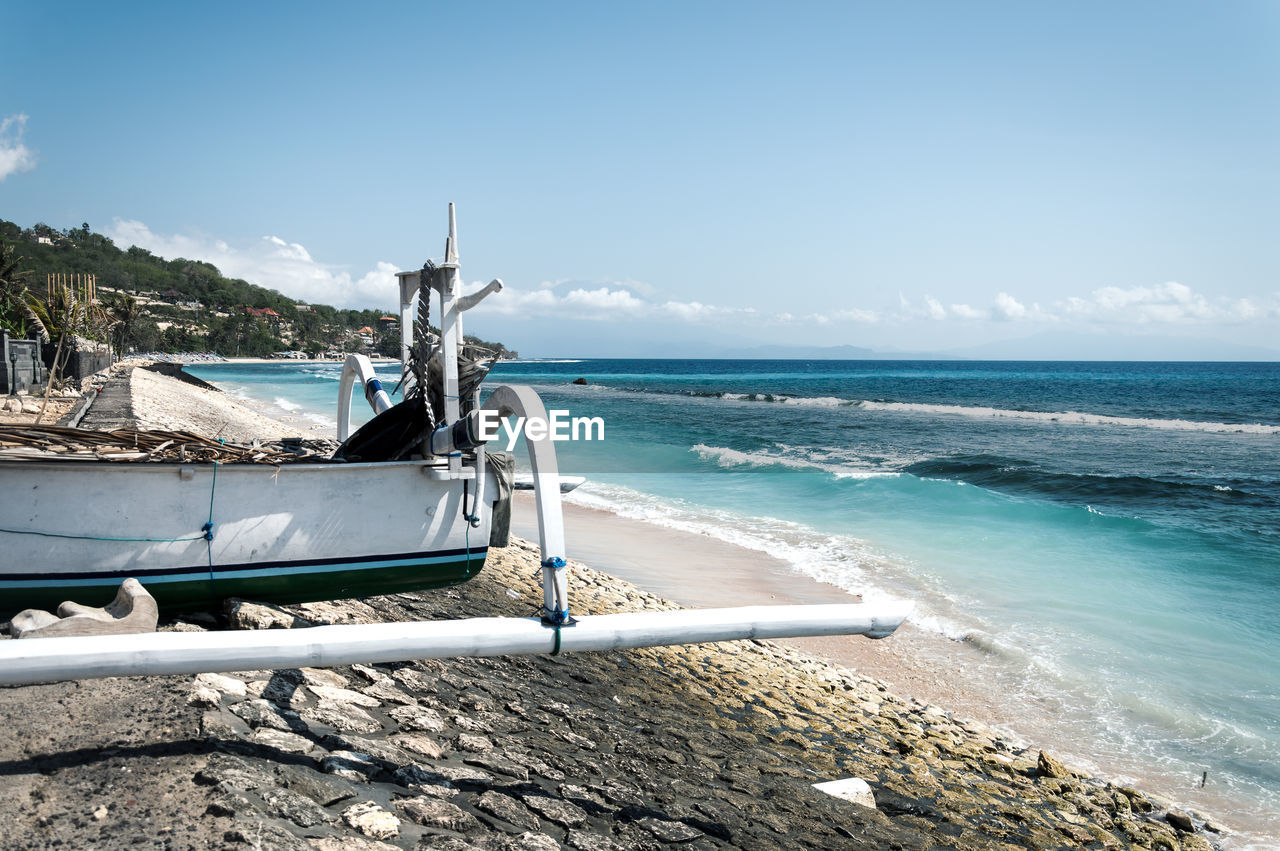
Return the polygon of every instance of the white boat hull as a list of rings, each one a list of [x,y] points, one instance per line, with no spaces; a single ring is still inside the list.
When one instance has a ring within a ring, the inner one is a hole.
[[[231,595],[278,601],[329,599],[456,584],[472,577],[483,565],[489,538],[490,510],[474,511],[475,482],[451,477],[440,464],[416,461],[359,464],[201,465],[10,460],[0,466],[0,489],[7,495],[0,505],[0,596],[10,613],[26,607],[51,608],[66,599],[97,606],[110,600],[124,577],[137,577],[165,608],[208,606]],[[468,511],[482,517],[476,528],[462,520],[465,483]]]

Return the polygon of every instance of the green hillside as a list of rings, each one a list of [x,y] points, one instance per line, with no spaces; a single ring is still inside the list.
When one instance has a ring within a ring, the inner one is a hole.
[[[353,352],[399,356],[399,333],[393,310],[344,310],[321,304],[307,304],[244,280],[224,277],[213,264],[181,258],[169,260],[137,247],[121,250],[107,237],[92,231],[87,223],[78,228],[58,230],[41,223],[27,229],[0,218],[0,325],[19,337],[32,330],[17,295],[24,286],[43,300],[49,275],[92,275],[96,280],[97,304],[103,315],[79,331],[86,336],[104,341],[109,335],[114,348],[142,352],[213,352],[225,356],[269,357],[278,352],[301,351],[309,356]],[[489,343],[468,335],[467,340],[495,351],[502,357],[518,356],[498,343]]]

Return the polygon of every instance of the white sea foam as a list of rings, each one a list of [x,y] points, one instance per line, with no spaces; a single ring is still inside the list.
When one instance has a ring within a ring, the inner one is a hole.
[[[863,541],[848,535],[827,535],[802,524],[766,517],[751,517],[674,500],[664,499],[623,486],[590,482],[565,496],[567,501],[681,531],[706,536],[748,549],[769,554],[791,564],[797,572],[863,597],[868,602],[900,602],[904,596],[887,589],[898,567]]]
[[[976,418],[1011,419],[1081,425],[1119,426],[1182,431],[1222,433],[1280,434],[1280,425],[1209,422],[1173,419],[1125,417],[1069,411],[1061,412],[1026,411],[974,406],[862,401],[858,406],[865,410],[893,411],[962,416]]]
[[[704,459],[713,461],[723,467],[781,467],[793,469],[811,469],[827,473],[837,478],[865,479],[884,476],[894,476],[899,474],[863,467],[859,468],[846,463],[832,463],[814,458],[810,453],[808,458],[798,454],[801,450],[778,444],[781,450],[793,454],[778,454],[762,452],[745,452],[724,447],[715,447],[698,444],[689,449]]]
[[[852,407],[867,411],[879,411],[1047,422],[1063,424],[1112,426],[1215,433],[1280,434],[1280,425],[1261,423],[1233,423],[1171,419],[1128,417],[1072,411],[1053,412],[1006,409],[992,407],[845,399],[834,397],[800,397],[778,394],[724,393],[720,398],[733,401],[764,402],[806,407],[829,408]]]
[[[276,407],[291,413],[298,411],[302,407],[298,404],[282,396],[275,396],[273,403]]]

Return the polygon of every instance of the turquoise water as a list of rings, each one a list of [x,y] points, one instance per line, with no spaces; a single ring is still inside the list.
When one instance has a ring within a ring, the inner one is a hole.
[[[990,659],[987,683],[1010,699],[1049,707],[1102,770],[1115,770],[1109,755],[1125,754],[1122,769],[1164,783],[1163,792],[1259,834],[1280,837],[1280,518],[1280,364],[1175,364],[585,360],[502,363],[488,381],[533,384],[550,408],[605,419],[605,441],[559,443],[562,470],[590,478],[573,499],[661,525],[694,531],[778,555],[802,572],[868,596],[916,601],[915,623],[982,650]],[[249,396],[332,425],[339,367],[332,364],[218,365],[191,367],[192,373]],[[1204,791],[1193,788],[1206,770],[1212,782]]]

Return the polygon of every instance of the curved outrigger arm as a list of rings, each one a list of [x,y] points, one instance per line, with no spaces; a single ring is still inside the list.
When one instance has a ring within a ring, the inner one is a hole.
[[[554,446],[548,433],[534,440],[526,434],[525,440],[534,482],[544,596],[542,617],[545,624],[564,625],[574,623],[569,612],[565,540],[558,465]],[[474,413],[478,417],[482,411],[496,411],[500,419],[515,415],[529,421],[534,419],[547,420],[547,412],[541,399],[531,387],[520,385],[502,385],[493,390],[479,410]]]
[[[376,376],[370,359],[362,354],[349,354],[344,364],[340,382],[337,427],[337,436],[339,441],[345,441],[350,433],[351,394],[356,381],[360,381],[365,397],[375,414],[379,414],[391,408],[392,404],[389,396]]]

